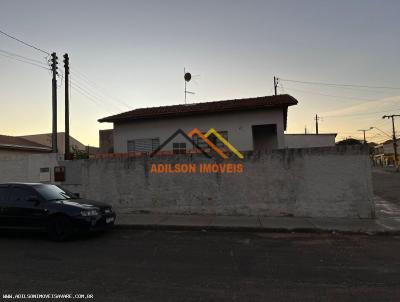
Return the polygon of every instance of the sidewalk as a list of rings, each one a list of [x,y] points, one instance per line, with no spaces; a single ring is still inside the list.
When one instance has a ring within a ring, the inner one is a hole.
[[[139,229],[172,230],[221,231],[277,232],[295,232],[320,233],[333,232],[359,234],[396,234],[400,235],[400,206],[395,202],[391,202],[375,195],[374,198],[376,219],[344,218],[325,218],[279,217],[243,216],[215,216],[193,215],[129,214],[118,214],[116,224],[116,228]]]
[[[374,219],[332,218],[307,218],[289,217],[225,216],[178,215],[137,214],[119,214],[116,223],[116,228],[135,229],[174,230],[235,231],[270,232],[329,232],[352,233],[377,234],[400,234],[400,217],[389,217]]]

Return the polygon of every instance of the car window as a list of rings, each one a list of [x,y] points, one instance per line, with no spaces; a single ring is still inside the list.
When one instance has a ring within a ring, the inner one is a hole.
[[[22,188],[16,187],[15,187],[11,189],[11,199],[10,197],[11,202],[21,202],[28,201],[31,196],[35,194],[30,190]]]
[[[35,185],[34,188],[44,199],[48,201],[57,200],[63,200],[76,199],[76,196],[68,191],[55,185],[43,184],[39,185]]]
[[[4,186],[2,187],[0,187],[0,202],[4,202],[8,201],[9,195],[9,188]]]

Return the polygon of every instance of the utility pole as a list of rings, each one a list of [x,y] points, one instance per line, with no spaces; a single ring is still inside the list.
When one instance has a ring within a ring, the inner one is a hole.
[[[70,154],[70,139],[69,118],[69,58],[68,54],[64,54],[64,59],[65,79],[65,160],[69,160],[71,159]]]
[[[278,78],[274,76],[274,94],[277,95],[277,90],[278,82]]]
[[[395,166],[397,173],[399,170],[398,162],[397,145],[397,141],[395,129],[395,121],[394,123],[395,117],[400,117],[400,115],[386,115],[382,117],[383,119],[388,118],[388,119],[391,118],[392,120],[393,139],[394,156]]]
[[[368,143],[366,141],[366,132],[373,129],[373,127],[368,128],[370,129],[361,129],[357,131],[363,132],[363,136],[364,144]]]
[[[318,136],[319,132],[319,126],[318,128],[319,124],[320,123],[318,123],[320,118],[317,113],[315,117],[316,125],[316,133]]]
[[[54,51],[51,55],[51,59],[52,79],[52,150],[53,154],[58,152],[57,137],[57,77],[57,66],[58,62],[57,61],[58,57],[57,57],[55,52]]]

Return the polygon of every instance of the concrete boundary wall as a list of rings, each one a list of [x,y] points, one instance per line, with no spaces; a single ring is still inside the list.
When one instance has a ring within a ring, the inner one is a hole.
[[[152,164],[169,164],[186,163],[199,165],[203,163],[214,163],[216,160],[210,160],[201,155],[185,156],[173,156],[88,160],[69,162],[61,161],[57,164],[66,166],[68,180],[63,184],[71,190],[80,193],[82,197],[111,203],[119,213],[133,212],[183,214],[227,215],[295,216],[304,217],[349,217],[370,218],[374,216],[370,160],[366,150],[358,147],[350,147],[344,148],[335,147],[331,148],[297,149],[279,150],[267,153],[257,152],[245,153],[245,160],[233,159],[224,162],[243,165],[244,173],[186,173],[153,174],[150,170]]]
[[[48,153],[44,154],[33,154],[20,156],[10,159],[0,159],[0,183],[9,182],[40,182],[40,168],[49,168],[50,172],[50,182],[54,181],[54,167],[59,165],[60,156],[54,153]]]

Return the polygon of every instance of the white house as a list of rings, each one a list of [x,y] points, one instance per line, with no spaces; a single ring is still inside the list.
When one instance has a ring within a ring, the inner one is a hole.
[[[287,124],[288,107],[299,103],[293,96],[286,95],[267,96],[251,98],[199,103],[183,105],[177,105],[137,109],[100,119],[99,122],[110,122],[114,124],[113,135],[113,149],[115,153],[140,152],[150,152],[155,150],[173,134],[180,129],[187,133],[196,128],[205,134],[210,129],[215,129],[238,150],[243,151],[262,149],[274,149],[285,148],[285,141],[284,134]],[[166,147],[177,154],[188,150],[193,147],[182,137],[177,138]],[[213,137],[209,137],[217,146],[220,142]]]
[[[388,140],[374,147],[374,156],[373,156],[375,164],[379,165],[384,166],[394,165],[395,160],[394,151],[393,140]],[[396,150],[398,155],[398,163],[400,166],[400,139],[398,139],[397,142]]]

